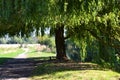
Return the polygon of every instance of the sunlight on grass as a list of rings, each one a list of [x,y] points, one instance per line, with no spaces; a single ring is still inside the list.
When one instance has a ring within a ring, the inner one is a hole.
[[[51,75],[55,76],[57,76],[52,78],[55,79],[62,79],[71,80],[69,79],[74,80],[81,80],[79,79],[88,80],[111,80],[109,79],[114,80],[115,80],[116,76],[118,77],[120,75],[117,75],[117,73],[111,71],[107,71],[93,70],[86,70],[82,71],[78,70],[79,71],[70,71],[58,72],[54,74]],[[47,76],[49,76],[48,74]]]
[[[14,48],[10,47],[9,48],[5,47],[7,48],[3,47],[5,48],[0,47],[0,54],[7,54],[12,52],[16,52],[14,51],[18,50],[18,48]]]
[[[0,64],[4,63],[7,60],[7,58],[13,58],[20,54],[20,53],[23,53],[25,51],[22,49],[21,48],[14,48],[14,51],[13,51],[13,48],[10,49],[6,49],[4,48],[3,50],[1,50],[1,54],[0,54]],[[13,51],[13,52],[12,51]]]
[[[25,52],[21,49],[17,49],[13,52],[9,52],[4,54],[0,54],[0,57],[7,57],[5,58],[9,57],[7,58],[12,58],[23,52]]]
[[[59,72],[51,74],[47,74],[40,76],[36,76],[32,77],[32,79],[30,80],[115,80],[119,78],[120,76],[120,74],[117,73],[112,71],[107,71],[93,70],[81,70],[83,71],[79,70],[77,71],[67,71]]]
[[[26,55],[30,58],[31,57],[46,57],[53,56],[57,55],[53,53],[41,52],[31,52]]]
[[[94,69],[90,68],[92,69],[89,69],[90,66],[87,66],[90,65],[91,65],[92,68],[94,65],[95,64],[89,64],[86,66],[87,68],[85,70],[81,69],[79,69],[83,66],[81,65],[85,65],[87,64],[81,64],[81,63],[78,65],[77,66],[78,63],[71,64],[71,66],[69,64],[70,63],[65,63],[63,66],[63,64],[61,66],[61,63],[45,63],[47,64],[42,64],[37,67],[34,71],[33,73],[33,77],[31,77],[31,80],[119,80],[120,76],[120,74],[116,72],[110,70]],[[75,67],[70,67],[72,66],[74,65]],[[64,66],[65,65],[67,65],[68,64],[68,65],[69,66]],[[77,68],[77,69],[74,68],[78,67]]]

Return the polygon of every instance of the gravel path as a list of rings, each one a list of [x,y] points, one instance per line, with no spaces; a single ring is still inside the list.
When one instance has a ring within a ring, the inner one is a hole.
[[[35,67],[34,61],[31,59],[27,59],[27,55],[25,54],[29,51],[26,47],[24,50],[26,51],[23,53],[22,53],[13,59],[10,59],[7,61],[6,62],[4,65],[0,65],[0,80],[30,80],[28,78],[31,74],[32,71]]]

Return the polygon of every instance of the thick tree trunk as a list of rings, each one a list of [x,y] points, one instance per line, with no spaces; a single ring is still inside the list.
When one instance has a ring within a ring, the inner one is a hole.
[[[63,60],[67,59],[65,50],[65,46],[64,35],[64,25],[57,25],[57,27],[55,31],[55,37],[56,49],[57,55],[56,53],[56,58],[59,60]]]

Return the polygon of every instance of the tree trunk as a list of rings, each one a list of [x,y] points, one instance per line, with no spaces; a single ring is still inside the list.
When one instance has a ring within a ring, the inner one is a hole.
[[[56,53],[56,58],[59,60],[66,60],[67,59],[66,54],[65,47],[64,34],[64,25],[57,25],[57,28],[55,30],[55,37],[56,49],[57,55]]]

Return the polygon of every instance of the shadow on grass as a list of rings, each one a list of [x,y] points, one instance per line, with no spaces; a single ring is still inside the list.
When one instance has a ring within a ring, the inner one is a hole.
[[[0,59],[0,80],[2,80],[11,79],[11,80],[15,78],[20,78],[29,77],[32,73],[32,72],[35,68],[37,63],[44,63],[42,62],[47,61],[50,59],[48,57],[44,57],[38,58],[40,57],[36,58],[37,57],[33,58],[16,58],[18,59],[11,58],[3,57],[1,58]]]
[[[102,68],[96,64],[90,63],[83,63],[79,62],[75,63],[77,62],[67,61],[58,61],[54,60],[52,61],[45,61],[41,63],[37,63],[37,65],[36,63],[37,67],[33,72],[32,76],[38,76],[48,74],[53,74],[57,72],[67,71],[71,71],[84,70],[106,70]]]
[[[98,66],[98,65],[90,63],[84,63],[68,61],[59,61],[54,58],[56,57],[35,57],[33,58],[28,58],[26,59],[22,58],[18,59],[8,58],[0,58],[0,62],[1,61],[5,60],[6,62],[1,65],[0,66],[0,80],[9,79],[21,78],[33,76],[38,76],[46,74],[50,74],[63,71],[68,71],[83,70],[104,70]]]

